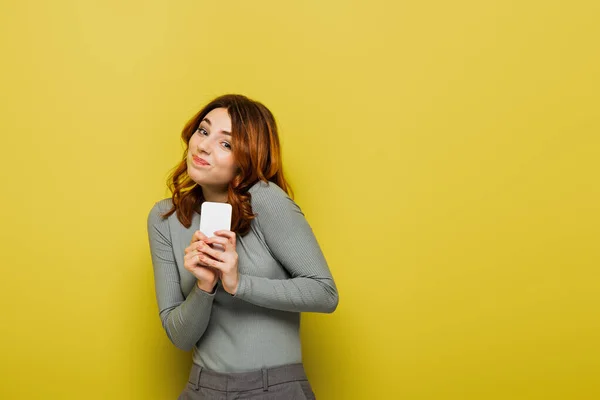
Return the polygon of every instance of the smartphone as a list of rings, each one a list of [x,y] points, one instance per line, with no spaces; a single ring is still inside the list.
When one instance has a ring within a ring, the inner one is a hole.
[[[200,215],[200,225],[199,230],[207,237],[213,237],[215,231],[224,230],[231,230],[232,207],[229,203],[210,202],[206,201],[202,203]],[[224,250],[222,246],[214,243],[213,247],[217,249]]]

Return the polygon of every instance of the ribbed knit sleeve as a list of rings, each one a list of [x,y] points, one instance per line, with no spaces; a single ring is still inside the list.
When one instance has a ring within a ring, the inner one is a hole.
[[[259,182],[250,189],[252,209],[257,216],[253,222],[257,224],[271,253],[291,275],[290,279],[272,279],[241,274],[236,297],[256,305],[273,309],[296,312],[314,312],[331,313],[336,309],[338,302],[338,292],[327,263],[313,232],[299,206],[278,186],[272,183]]]
[[[170,209],[170,199],[165,199],[155,204],[148,215],[147,227],[154,274],[155,288],[160,318],[167,335],[174,345],[183,350],[190,350],[202,336],[206,329],[210,318],[214,294],[210,294],[200,289],[196,285],[185,299],[180,286],[180,277],[175,260],[168,221],[160,216]]]

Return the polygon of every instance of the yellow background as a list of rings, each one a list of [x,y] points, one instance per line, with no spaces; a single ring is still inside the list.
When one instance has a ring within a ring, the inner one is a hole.
[[[171,345],[159,323],[146,230],[146,216],[155,201],[168,196],[164,180],[181,155],[180,131],[187,119],[214,96],[230,92],[246,94],[268,105],[280,123],[285,165],[297,197],[323,248],[340,291],[340,305],[333,315],[304,314],[302,332],[305,366],[319,399],[600,399],[600,252],[599,172],[600,8],[598,1],[210,1],[9,1],[0,5],[1,74],[1,284],[0,399],[174,399],[187,379],[190,356]]]

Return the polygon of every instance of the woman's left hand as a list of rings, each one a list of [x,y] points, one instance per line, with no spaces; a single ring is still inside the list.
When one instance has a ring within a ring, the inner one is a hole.
[[[238,255],[236,249],[236,233],[226,230],[221,230],[214,233],[216,236],[211,237],[204,240],[204,245],[201,241],[198,247],[200,252],[199,257],[202,263],[214,268],[219,271],[219,275],[224,289],[232,295],[236,294],[239,282],[238,265]],[[210,247],[210,244],[220,245],[224,250],[215,249]]]

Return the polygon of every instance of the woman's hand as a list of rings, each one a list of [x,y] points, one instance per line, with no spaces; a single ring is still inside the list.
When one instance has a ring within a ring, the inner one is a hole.
[[[238,265],[238,255],[236,251],[236,235],[233,231],[223,230],[214,232],[216,236],[202,240],[198,245],[200,252],[199,256],[200,262],[214,269],[219,271],[219,275],[223,288],[232,295],[236,294],[239,282]],[[215,249],[210,247],[211,244],[216,245],[220,245],[224,250]]]
[[[198,230],[193,235],[190,245],[185,249],[184,264],[185,269],[191,272],[198,280],[197,284],[199,288],[207,292],[212,293],[217,282],[219,270],[218,271],[203,263],[200,257],[203,254],[199,252],[199,248],[208,238]]]

